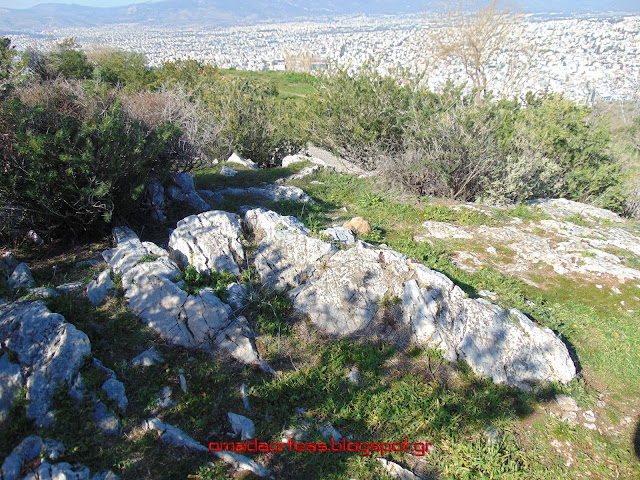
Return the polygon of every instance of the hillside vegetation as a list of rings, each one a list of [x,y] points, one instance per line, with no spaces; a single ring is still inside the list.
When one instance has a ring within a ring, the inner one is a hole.
[[[153,179],[162,180],[169,170],[188,170],[236,152],[264,166],[277,165],[282,158],[311,142],[370,170],[377,170],[386,182],[413,193],[456,200],[514,203],[537,197],[560,197],[591,203],[621,212],[630,205],[625,196],[630,187],[624,176],[634,172],[620,159],[633,157],[632,127],[628,128],[629,148],[613,150],[606,118],[596,118],[590,109],[556,95],[528,95],[524,102],[466,93],[452,84],[441,94],[420,89],[419,80],[398,71],[395,77],[378,75],[373,65],[366,65],[354,76],[338,68],[317,77],[288,73],[248,73],[221,70],[193,61],[167,63],[156,69],[147,68],[142,55],[127,52],[99,50],[84,54],[70,39],[48,54],[32,51],[18,54],[4,38],[1,48],[2,95],[1,118],[3,176],[0,185],[0,203],[5,221],[4,232],[34,230],[43,236],[77,235],[107,226],[115,216],[127,218],[140,209],[145,184]]]
[[[76,265],[110,247],[110,227],[129,224],[142,238],[166,246],[168,230],[194,209],[178,201],[166,208],[167,222],[152,222],[147,187],[152,182],[164,183],[174,171],[192,171],[198,189],[248,188],[299,174],[306,163],[280,167],[283,158],[312,143],[346,159],[374,176],[341,175],[325,170],[288,182],[305,190],[315,202],[274,201],[226,193],[218,209],[238,213],[248,203],[298,217],[316,237],[323,229],[360,215],[370,220],[372,231],[359,239],[390,247],[448,276],[473,299],[490,290],[495,304],[520,310],[558,334],[568,346],[580,372],[569,385],[549,385],[526,393],[476,377],[465,363],[448,364],[437,349],[400,346],[383,338],[332,338],[295,314],[287,295],[261,287],[249,265],[258,247],[257,238],[243,238],[248,257],[241,281],[251,293],[244,314],[255,331],[258,351],[280,373],[275,377],[227,359],[164,344],[128,309],[120,278],[116,280],[117,293],[102,306],[92,306],[82,289],[47,300],[47,306],[88,335],[93,355],[114,371],[125,386],[130,405],[121,416],[123,436],[108,436],[92,422],[92,404],[83,403],[79,411],[64,390],[56,396],[56,425],[42,430],[25,417],[25,399],[16,405],[0,428],[0,459],[30,433],[61,440],[67,449],[63,461],[86,464],[93,471],[112,470],[124,479],[199,479],[254,478],[234,471],[208,454],[168,446],[138,425],[157,411],[162,387],[172,385],[175,404],[162,411],[163,422],[178,426],[202,444],[224,437],[229,430],[227,412],[242,410],[241,384],[247,385],[252,410],[242,412],[256,423],[256,439],[279,443],[284,428],[304,428],[310,441],[324,441],[320,431],[327,424],[361,442],[421,441],[434,443],[435,451],[422,458],[400,452],[385,456],[426,479],[528,479],[633,478],[640,476],[637,397],[639,389],[638,282],[599,281],[587,276],[560,275],[543,262],[525,271],[509,270],[516,256],[508,247],[495,244],[496,256],[488,256],[483,239],[421,238],[429,221],[475,232],[484,227],[525,229],[556,244],[561,242],[545,229],[552,217],[524,201],[541,197],[561,197],[623,212],[632,210],[640,118],[611,132],[606,118],[559,95],[530,95],[522,101],[467,94],[454,84],[441,94],[423,90],[416,79],[399,72],[395,78],[379,76],[370,64],[353,76],[338,68],[315,77],[300,74],[222,70],[192,61],[167,63],[156,69],[147,68],[141,55],[116,51],[82,52],[70,41],[49,53],[14,51],[6,38],[0,42],[0,241],[31,268],[37,285],[49,287],[72,281],[89,282],[104,268],[104,263]],[[270,466],[275,479],[392,478],[374,458],[352,453],[332,454],[286,453],[254,455],[254,459]],[[554,395],[572,395],[583,412],[595,410],[599,431],[561,421]],[[181,275],[190,293],[210,285],[219,295],[231,280],[225,274],[205,276],[187,267]],[[234,151],[266,168],[252,170],[232,165],[238,174],[227,178],[213,159],[226,160]],[[126,366],[132,358],[154,345],[166,361],[145,370]],[[609,232],[612,222],[577,215],[559,223]],[[88,363],[81,370],[88,388],[98,392],[102,379]],[[33,295],[8,290],[6,272],[0,268],[0,297],[12,300]],[[617,255],[626,266],[640,270],[639,255],[620,249],[604,252]],[[614,227],[638,242],[640,225],[629,218]],[[459,252],[470,253],[480,262],[468,269]],[[395,310],[391,297],[378,306],[383,313]],[[45,242],[40,246],[25,240],[31,230]],[[355,367],[361,377],[355,384],[346,379]],[[186,378],[186,392],[179,388],[181,375]]]

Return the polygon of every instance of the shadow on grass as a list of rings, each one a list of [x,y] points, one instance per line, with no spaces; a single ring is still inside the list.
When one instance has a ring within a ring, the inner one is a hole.
[[[633,442],[634,451],[637,458],[640,460],[640,419],[639,419],[634,433]]]
[[[488,427],[531,415],[537,402],[550,401],[558,390],[552,386],[529,393],[476,378],[463,362],[454,368],[459,379],[456,386],[443,381],[445,367],[434,375],[428,374],[419,361],[406,368],[396,369],[388,365],[389,360],[399,354],[397,348],[382,342],[356,343],[345,339],[331,341],[321,351],[319,366],[311,369],[287,372],[276,378],[265,381],[253,388],[252,407],[270,422],[257,425],[257,435],[269,441],[280,441],[280,430],[290,427],[301,427],[307,434],[305,441],[330,442],[319,434],[320,428],[329,423],[351,441],[361,443],[402,442],[406,437],[409,442],[432,442],[438,450],[449,444],[448,456],[427,456],[425,464],[420,458],[407,453],[384,454],[387,458],[411,470],[423,478],[438,478],[438,472],[445,462],[458,461],[470,469],[470,477],[494,474],[497,463],[503,473],[526,474],[529,470],[528,462],[522,456],[516,441],[506,432],[500,432],[501,439],[495,447],[488,446],[485,433]],[[310,478],[339,478],[343,475],[375,476],[379,465],[372,457],[364,457],[357,453],[311,454],[292,454],[286,452],[273,455],[271,465],[279,479]],[[353,365],[358,367],[361,377],[359,384],[348,382],[346,374]]]

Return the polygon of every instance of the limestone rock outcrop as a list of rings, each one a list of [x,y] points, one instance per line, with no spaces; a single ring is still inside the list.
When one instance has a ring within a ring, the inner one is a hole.
[[[239,260],[244,258],[244,251],[240,241],[242,234],[242,228],[239,217],[230,213],[219,211],[210,211],[205,213],[187,217],[179,222],[176,229],[172,232],[169,242],[169,249],[181,265],[185,266],[190,264],[199,271],[206,272],[227,270],[236,276],[240,275]]]
[[[330,244],[309,236],[308,231],[295,217],[280,216],[274,212],[263,209],[252,209],[245,213],[245,226],[255,234],[262,236],[254,262],[263,284],[273,289],[280,290],[297,286],[306,280],[320,259],[335,252],[336,248]]]
[[[0,345],[13,354],[18,363],[13,362],[5,354],[0,362],[3,367],[0,377],[0,382],[9,387],[1,390],[0,405],[10,404],[16,393],[16,387],[26,387],[28,403],[26,412],[28,417],[34,419],[38,425],[46,426],[52,423],[53,419],[51,404],[54,393],[62,384],[72,385],[85,359],[90,353],[90,343],[88,337],[72,325],[66,322],[63,316],[49,311],[41,301],[29,301],[24,300],[0,305]],[[5,401],[5,394],[12,400]]]
[[[155,332],[170,344],[213,352],[219,348],[226,349],[235,359],[248,364],[255,364],[267,371],[273,371],[259,356],[254,344],[252,331],[245,317],[235,317],[230,306],[224,303],[208,288],[203,288],[195,295],[191,295],[176,283],[181,271],[177,264],[155,245],[141,242],[131,229],[114,229],[115,248],[103,254],[114,271],[121,274],[122,283],[129,310],[133,312]],[[242,234],[241,226],[237,217],[229,213],[212,211],[187,218],[180,222],[171,237],[170,246],[175,256],[202,271],[228,270],[237,275],[241,272],[233,254],[242,255],[243,251],[239,239]],[[157,252],[151,257],[150,252]]]
[[[295,201],[305,203],[311,203],[312,199],[300,188],[293,186],[285,186],[272,184],[261,187],[237,188],[227,188],[217,192],[223,195],[252,196],[261,197],[273,201]]]
[[[566,383],[575,376],[576,370],[565,344],[549,329],[538,326],[518,310],[505,310],[482,299],[471,299],[448,278],[392,250],[374,248],[362,242],[347,250],[338,250],[331,244],[312,237],[292,219],[261,209],[253,209],[245,213],[245,227],[257,235],[262,235],[254,263],[263,283],[274,289],[294,288],[288,292],[295,310],[307,316],[312,323],[327,333],[340,336],[364,333],[374,326],[379,309],[385,302],[399,305],[399,321],[408,327],[413,342],[442,350],[444,357],[451,361],[465,360],[477,374],[490,378],[497,383],[503,383],[526,389],[539,382],[556,381]]]

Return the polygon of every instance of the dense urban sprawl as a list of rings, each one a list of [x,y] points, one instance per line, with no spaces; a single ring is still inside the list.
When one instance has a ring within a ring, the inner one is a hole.
[[[107,27],[58,29],[34,35],[12,35],[13,42],[20,48],[30,47],[47,49],[64,38],[75,37],[83,47],[107,46],[144,53],[152,66],[167,60],[194,59],[220,67],[248,70],[286,70],[284,49],[294,53],[309,53],[314,59],[314,69],[331,62],[356,68],[369,59],[379,62],[379,69],[385,73],[399,65],[417,71],[427,68],[426,83],[433,89],[440,89],[448,78],[460,84],[468,80],[461,65],[454,62],[436,62],[428,34],[441,26],[437,17],[422,15],[363,16],[334,19],[263,24],[213,29],[202,27],[175,29],[127,24],[112,25]],[[624,16],[607,18],[600,17],[552,18],[528,17],[521,30],[517,32],[519,43],[528,47],[518,60],[525,73],[515,91],[506,87],[514,74],[510,65],[509,41],[487,69],[488,85],[497,95],[547,90],[564,93],[568,98],[590,101],[597,99],[618,100],[630,98],[638,94],[640,87],[640,16]]]

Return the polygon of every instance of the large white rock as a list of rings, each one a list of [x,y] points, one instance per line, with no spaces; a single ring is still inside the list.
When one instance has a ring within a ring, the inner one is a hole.
[[[320,259],[335,252],[336,248],[330,244],[309,236],[309,231],[299,220],[291,216],[282,216],[272,211],[261,208],[256,208],[246,212],[244,222],[246,229],[250,231],[258,238],[262,238],[254,262],[261,279],[262,283],[273,289],[283,290],[289,287],[296,287],[306,280]]]
[[[491,378],[495,383],[504,383],[528,390],[534,383],[551,381],[568,382],[575,376],[575,367],[564,344],[550,329],[536,325],[522,313],[514,309],[507,311],[484,300],[469,299],[450,279],[421,265],[394,251],[372,249],[359,242],[356,247],[338,252],[323,261],[306,282],[288,293],[295,309],[308,316],[313,323],[330,334],[345,335],[365,331],[372,323],[380,303],[386,299],[398,298],[401,302],[402,320],[411,330],[414,342],[442,350],[445,358],[452,362],[463,360],[479,375]]]
[[[231,163],[238,164],[251,169],[256,170],[258,169],[256,163],[249,159],[245,159],[234,152],[227,160],[227,163]]]
[[[640,280],[640,270],[625,265],[619,257],[605,250],[610,249],[625,250],[635,255],[640,255],[640,241],[631,233],[616,227],[591,227],[579,225],[567,221],[549,220],[542,220],[530,226],[518,226],[510,225],[498,227],[488,226],[456,226],[443,222],[427,221],[423,223],[426,235],[414,237],[416,241],[427,240],[432,237],[437,238],[475,239],[506,247],[513,251],[515,261],[496,265],[500,270],[506,273],[519,275],[531,271],[536,271],[540,265],[549,265],[557,275],[578,275],[589,278],[613,277],[619,281]],[[457,252],[458,260],[467,257],[473,259],[465,252]]]
[[[313,323],[328,333],[339,335],[347,335],[366,329],[373,319],[379,304],[385,297],[401,297],[403,280],[410,278],[411,274],[403,256],[390,250],[377,250],[366,248],[360,241],[356,246],[348,250],[339,251],[321,262],[310,277],[307,282],[289,292],[294,308],[309,317]]]
[[[601,220],[607,220],[618,223],[624,222],[624,219],[614,212],[588,204],[577,202],[562,198],[557,199],[536,199],[526,202],[539,208],[554,218],[558,219],[562,219],[578,215],[587,217],[588,219]]]
[[[321,167],[329,167],[329,164],[323,160],[315,157],[299,153],[294,155],[288,155],[282,159],[282,167],[284,168],[288,167],[293,164],[303,162],[309,162]]]
[[[91,477],[89,469],[85,466],[80,464],[72,465],[68,463],[64,462],[53,464],[45,461],[34,471],[21,480],[119,480],[118,476],[109,471],[98,474]]]
[[[229,188],[218,191],[221,195],[251,195],[265,198],[272,201],[296,201],[304,203],[312,202],[312,199],[300,188],[292,186],[283,186],[275,184],[271,184],[263,187],[235,188]]]
[[[279,185],[284,185],[292,181],[301,179],[314,174],[319,171],[321,167],[317,165],[313,165],[304,168],[297,173],[279,179],[274,182]]]
[[[314,269],[318,267],[322,260],[335,252],[336,248],[331,244],[295,231],[285,230],[276,230],[260,242],[254,263],[263,284],[272,289],[280,290],[295,287],[306,281]]]
[[[444,357],[451,361],[465,360],[477,374],[490,378],[496,383],[504,383],[526,389],[539,382],[556,381],[567,383],[576,375],[575,367],[564,344],[550,329],[536,325],[517,309],[505,310],[482,299],[476,300],[467,298],[463,291],[444,276],[421,265],[415,265],[416,278],[406,282],[402,301],[404,322],[411,326],[416,342],[442,350]]]
[[[127,227],[115,227],[112,232],[113,239],[117,246],[116,248],[102,252],[102,256],[116,274],[122,273],[129,270],[137,265],[142,258],[149,253],[144,247],[135,233]]]
[[[170,344],[213,352],[217,349],[224,349],[241,362],[258,365],[266,371],[273,372],[259,356],[254,343],[252,331],[244,317],[235,318],[229,305],[223,303],[210,288],[202,288],[197,295],[190,295],[176,283],[180,270],[174,262],[165,256],[160,256],[151,261],[139,262],[142,252],[157,251],[157,247],[138,245],[130,233],[122,236],[119,231],[115,238],[122,241],[107,255],[112,262],[112,268],[133,265],[127,270],[122,271],[122,282],[129,309],[162,338]],[[239,242],[240,224],[235,216],[221,212],[208,212],[179,223],[181,236],[172,236],[174,247],[185,252],[190,248],[198,249],[199,255],[189,254],[189,258],[200,261],[199,266],[221,265],[220,257],[204,256],[214,250],[231,255],[228,245],[236,243],[238,251],[243,252]],[[206,231],[187,232],[187,226],[195,225],[197,229],[209,220],[219,219],[220,229],[214,225]],[[215,238],[221,239],[227,250],[220,248],[214,242]],[[236,263],[236,273],[240,274]],[[128,252],[120,252],[120,248]]]
[[[58,387],[64,384],[72,385],[76,376],[86,357],[90,352],[90,342],[86,335],[64,320],[63,316],[50,312],[42,302],[19,301],[0,306],[0,345],[15,353],[23,373],[29,402],[27,409],[27,416],[35,420],[38,425],[44,426],[51,423],[51,415],[48,414],[53,396]]]
[[[184,266],[191,264],[199,271],[207,272],[227,270],[238,277],[240,273],[238,261],[244,258],[244,251],[240,242],[242,230],[238,215],[220,211],[211,211],[197,215],[189,216],[177,223],[177,227],[170,236],[169,247],[175,258]]]
[[[284,230],[298,233],[309,236],[310,232],[296,217],[290,216],[283,216],[273,211],[262,208],[255,208],[247,211],[244,217],[244,224],[246,229],[250,231],[256,236],[262,237],[271,235],[278,231]]]

